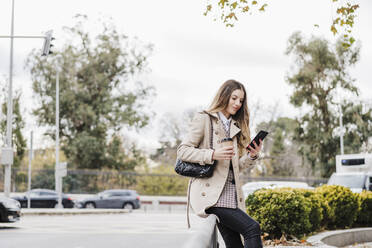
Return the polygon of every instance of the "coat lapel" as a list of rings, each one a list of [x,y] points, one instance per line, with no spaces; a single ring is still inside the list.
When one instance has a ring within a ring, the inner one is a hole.
[[[230,137],[232,138],[242,130],[238,127],[238,123],[233,119],[232,119],[230,127]]]
[[[242,130],[238,127],[238,122],[237,124],[236,120],[232,119],[230,127],[230,137],[232,138]],[[202,111],[204,112],[218,119],[219,119],[217,113],[212,112]],[[221,124],[219,127],[223,128],[222,127]]]
[[[209,112],[205,110],[203,112],[210,115],[211,116],[212,116],[218,119],[218,117],[217,113],[213,112]]]

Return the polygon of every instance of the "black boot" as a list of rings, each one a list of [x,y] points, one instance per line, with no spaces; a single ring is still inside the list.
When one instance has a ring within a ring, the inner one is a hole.
[[[254,236],[254,237],[247,239],[244,240],[244,248],[260,248],[264,247],[262,245],[262,241],[260,236]]]

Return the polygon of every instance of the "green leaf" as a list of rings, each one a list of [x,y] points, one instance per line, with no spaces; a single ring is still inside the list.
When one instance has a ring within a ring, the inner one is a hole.
[[[330,29],[334,35],[337,33],[337,30],[333,24]]]
[[[243,7],[242,11],[244,12],[248,12],[250,8],[248,7],[250,6],[247,6]]]
[[[224,8],[226,3],[227,5],[229,0],[220,0],[218,4],[219,5],[223,8]]]
[[[265,11],[265,7],[269,6],[267,5],[269,4],[264,4],[264,6],[263,4],[259,10],[260,11]]]

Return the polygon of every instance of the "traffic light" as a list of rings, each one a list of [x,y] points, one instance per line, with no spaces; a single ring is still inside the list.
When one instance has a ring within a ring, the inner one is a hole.
[[[50,30],[46,32],[43,46],[42,51],[42,56],[46,56],[52,53],[51,49],[53,46],[53,44],[51,44],[51,40],[52,41],[56,38],[52,37],[53,32],[54,31]]]

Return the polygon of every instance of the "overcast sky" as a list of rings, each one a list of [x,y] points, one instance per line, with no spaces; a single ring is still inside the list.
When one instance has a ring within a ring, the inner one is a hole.
[[[145,43],[152,43],[154,47],[149,66],[151,72],[145,77],[145,81],[156,88],[157,95],[150,107],[160,117],[165,113],[180,113],[189,108],[208,105],[219,86],[227,79],[235,79],[245,84],[250,102],[259,102],[264,106],[272,106],[278,103],[281,116],[295,117],[299,112],[291,106],[288,99],[292,89],[285,83],[285,78],[294,60],[284,54],[289,36],[298,29],[307,37],[314,35],[321,36],[333,42],[335,38],[329,30],[335,10],[331,0],[292,0],[268,1],[269,5],[265,13],[256,13],[241,18],[234,28],[227,28],[219,22],[214,22],[212,17],[203,17],[206,1],[200,0],[179,1],[175,0],[165,0],[151,1],[147,0],[126,1],[70,0],[58,1],[36,0],[15,0],[15,35],[40,35],[53,28],[56,39],[55,44],[59,48],[65,40],[61,27],[74,25],[73,16],[78,13],[89,15],[92,33],[97,19],[101,17],[111,17],[121,32],[131,37],[135,36]],[[360,1],[360,7],[354,28],[354,37],[362,43],[361,57],[356,67],[351,69],[351,74],[358,80],[354,83],[361,91],[363,99],[371,99],[372,85],[370,73],[372,62],[372,1]],[[33,106],[30,76],[24,68],[24,62],[31,49],[42,47],[42,40],[32,39],[20,39],[14,41],[14,89],[22,88],[23,96],[23,109],[29,113]],[[10,35],[11,0],[1,0],[0,9],[0,35]],[[10,40],[0,38],[0,73],[6,78],[9,74],[9,56]],[[151,125],[139,134],[147,137],[139,141],[139,146],[156,146],[157,133],[153,131],[156,125]],[[34,121],[28,113],[26,137],[32,128],[37,133],[35,139],[38,147],[47,143],[41,137]],[[319,29],[313,26],[318,23]],[[261,116],[266,113],[256,113]]]

